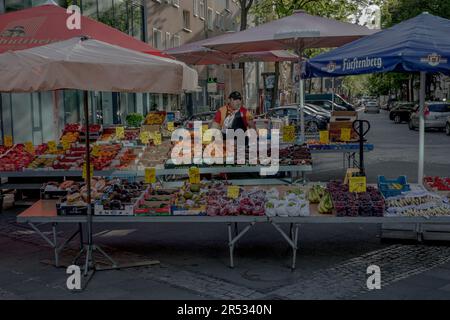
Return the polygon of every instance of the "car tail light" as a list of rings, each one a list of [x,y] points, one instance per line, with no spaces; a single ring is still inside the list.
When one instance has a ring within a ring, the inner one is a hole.
[[[429,116],[430,112],[428,107],[426,106],[424,110],[424,117],[425,117]]]

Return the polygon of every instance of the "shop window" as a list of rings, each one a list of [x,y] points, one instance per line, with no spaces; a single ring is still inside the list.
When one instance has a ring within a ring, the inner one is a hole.
[[[207,23],[208,29],[212,31],[213,29],[213,10],[210,8],[208,8],[207,13]]]
[[[205,17],[205,1],[203,0],[199,0],[199,15],[201,19],[204,19]]]
[[[190,22],[190,11],[186,10],[183,10],[183,29],[186,31],[190,31],[191,27]]]
[[[152,44],[154,48],[158,49],[162,49],[162,34],[161,30],[157,29],[158,28],[153,28]]]

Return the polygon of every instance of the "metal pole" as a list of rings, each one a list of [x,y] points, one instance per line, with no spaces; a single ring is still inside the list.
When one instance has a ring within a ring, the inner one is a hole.
[[[332,81],[332,109],[334,112],[334,108],[335,92],[335,79],[333,76]]]
[[[301,142],[305,142],[305,131],[304,110],[304,105],[305,101],[304,90],[304,81],[301,75],[302,63],[302,54],[303,50],[298,50],[299,62],[299,99],[300,109],[297,113],[297,123],[298,125],[299,115],[300,117],[301,138]]]
[[[86,177],[87,195],[87,214],[88,218],[87,229],[88,246],[92,246],[92,222],[91,199],[91,184],[90,161],[90,153],[89,118],[88,91],[83,91],[83,100],[85,121],[86,133],[86,141],[85,145],[86,149],[86,157],[85,161],[86,171],[85,179]]]
[[[420,101],[419,114],[419,153],[418,176],[418,184],[423,185],[424,169],[425,139],[425,125],[424,114],[425,98],[426,72],[421,71],[420,74],[420,93],[419,97]]]

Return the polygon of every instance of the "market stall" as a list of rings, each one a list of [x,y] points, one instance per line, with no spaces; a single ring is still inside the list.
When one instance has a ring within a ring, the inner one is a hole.
[[[197,73],[183,63],[142,53],[84,37],[81,37],[24,50],[4,53],[0,55],[1,83],[0,92],[26,92],[68,89],[134,92],[161,92],[176,93],[195,88],[197,84]],[[83,144],[74,146],[75,142],[79,135],[68,129],[61,138],[63,146],[70,153],[65,153],[61,156],[70,162],[70,167],[75,165],[82,166],[81,172],[86,183],[84,187],[83,199],[87,204],[87,245],[83,247],[82,252],[86,254],[86,259],[84,271],[86,277],[90,269],[95,271],[95,265],[92,252],[97,251],[110,260],[113,261],[102,249],[92,243],[92,218],[91,195],[93,170],[95,165],[95,159],[91,158],[91,153],[102,152],[97,150],[91,150],[91,133],[93,138],[98,139],[101,128],[96,125],[89,125],[88,93],[84,90],[84,131]],[[4,144],[8,149],[1,159],[14,158],[10,152],[24,152],[15,158],[24,158],[4,169],[12,171],[22,170],[32,162],[32,156],[25,156],[37,152],[32,145],[12,145],[11,140]],[[58,159],[60,169],[67,170],[69,165],[62,159]],[[58,154],[55,141],[46,147],[53,153]],[[123,129],[118,131],[120,137],[124,135]],[[109,150],[104,153],[111,154],[115,150]],[[97,165],[102,166],[104,161],[100,161]],[[158,77],[160,81],[154,81],[154,77]],[[117,267],[115,262],[112,267]],[[55,159],[53,166],[57,163]]]

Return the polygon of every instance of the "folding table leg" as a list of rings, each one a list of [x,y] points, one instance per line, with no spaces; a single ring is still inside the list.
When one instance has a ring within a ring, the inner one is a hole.
[[[288,243],[292,249],[292,263],[291,267],[292,271],[295,270],[296,266],[296,258],[298,246],[297,244],[298,242],[298,236],[299,224],[295,223],[295,228],[293,233],[292,235],[292,230],[291,228],[290,235],[287,235],[283,229],[276,223],[272,221],[271,222],[271,223],[275,228],[283,237]]]
[[[230,268],[234,268],[234,251],[236,243],[238,242],[240,238],[244,236],[255,224],[255,222],[252,222],[248,225],[234,237],[233,236],[232,227],[232,223],[228,223],[228,235],[229,241],[228,246],[229,244],[230,262]]]
[[[80,250],[82,250],[84,246],[83,236],[83,232],[82,223],[79,223],[79,229],[78,227],[79,232],[80,248]]]
[[[57,223],[53,223],[52,225],[53,239],[54,247],[55,263],[55,267],[59,268],[59,255],[57,241]]]

